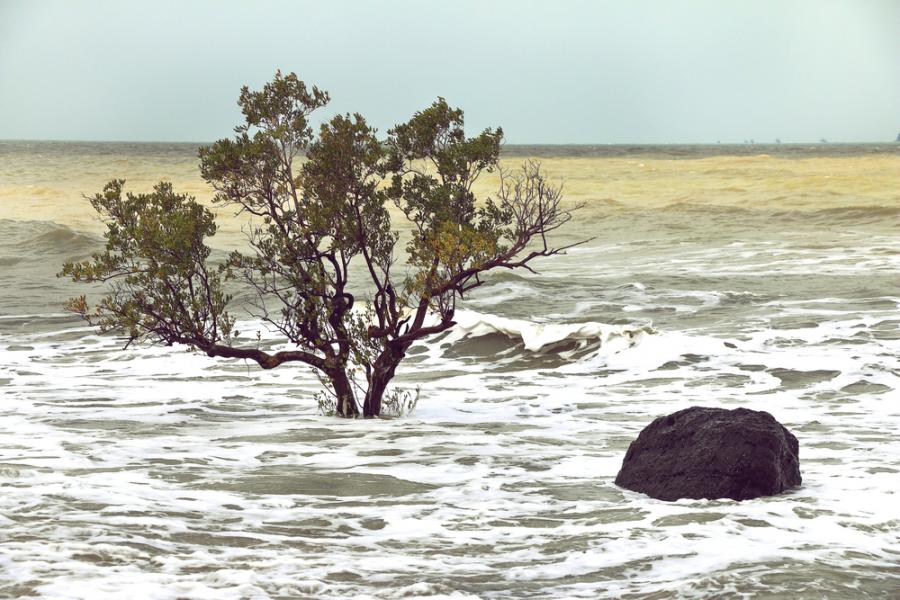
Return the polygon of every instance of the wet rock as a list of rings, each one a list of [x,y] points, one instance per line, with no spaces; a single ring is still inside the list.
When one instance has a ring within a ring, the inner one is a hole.
[[[692,407],[657,419],[647,426],[631,444],[615,481],[618,486],[646,494],[657,499],[669,501],[685,498],[729,499],[742,500],[777,494],[801,484],[798,439],[768,413],[741,408],[732,410],[701,407]]]

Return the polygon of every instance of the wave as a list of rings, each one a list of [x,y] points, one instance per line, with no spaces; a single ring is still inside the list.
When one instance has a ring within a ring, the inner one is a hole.
[[[573,344],[579,348],[598,345],[602,347],[612,345],[627,347],[635,345],[645,336],[656,332],[648,325],[625,326],[594,322],[567,323],[549,322],[535,322],[522,319],[511,318],[465,310],[458,310],[455,317],[457,324],[447,337],[442,339],[442,343],[451,343],[465,339],[502,335],[532,353],[557,351],[570,349]]]
[[[825,221],[838,221],[869,222],[882,221],[895,224],[900,222],[900,206],[870,205],[861,205],[857,206],[853,206],[829,208],[814,211],[809,215],[813,218]]]
[[[0,219],[0,255],[20,257],[24,252],[35,259],[44,254],[63,255],[82,255],[99,249],[102,243],[99,239],[93,236],[73,230],[67,226],[50,221],[20,221],[8,219]]]
[[[900,206],[877,204],[863,204],[822,208],[781,206],[790,198],[786,196],[777,196],[769,199],[759,195],[751,206],[740,206],[709,204],[686,201],[673,202],[659,208],[662,214],[691,216],[692,220],[697,216],[714,219],[724,219],[726,224],[738,223],[737,218],[762,217],[776,221],[818,223],[843,223],[859,225],[866,224],[885,224],[890,225],[900,222]]]
[[[723,204],[708,204],[700,202],[685,200],[670,203],[663,206],[658,209],[662,212],[681,214],[701,214],[711,216],[717,216],[722,215],[729,216],[738,214],[749,215],[753,213],[751,209],[741,206],[735,206]]]

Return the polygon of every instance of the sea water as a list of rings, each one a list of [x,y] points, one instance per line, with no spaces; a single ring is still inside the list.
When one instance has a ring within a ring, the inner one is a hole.
[[[900,152],[899,146],[509,147],[503,165],[512,169],[525,157],[539,157],[547,174],[562,182],[569,205],[584,204],[557,241],[593,240],[560,256],[535,263],[538,273],[498,272],[461,304],[455,330],[414,346],[398,372],[397,387],[420,390],[416,412],[401,420],[349,421],[318,415],[314,374],[297,365],[264,372],[251,363],[213,359],[178,348],[130,346],[114,334],[101,335],[60,309],[67,296],[103,292],[54,277],[64,260],[87,257],[102,246],[102,228],[84,198],[114,177],[128,178],[127,189],[144,192],[161,177],[206,202],[211,194],[198,175],[195,145],[0,142],[0,597],[95,598],[490,598],[897,597],[900,593]],[[767,410],[799,437],[803,485],[780,496],[749,501],[657,501],[612,484],[628,444],[655,417],[694,405]],[[242,245],[241,218],[218,208],[222,228],[212,243],[221,251]],[[245,344],[285,345],[248,316],[238,326]],[[498,181],[495,173],[482,179],[479,192],[489,194]]]

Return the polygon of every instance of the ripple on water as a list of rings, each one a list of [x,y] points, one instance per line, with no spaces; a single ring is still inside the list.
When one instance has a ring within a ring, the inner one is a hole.
[[[194,489],[230,491],[243,494],[266,495],[295,495],[325,497],[396,497],[424,493],[435,488],[429,485],[400,479],[393,476],[362,473],[321,472],[298,468],[294,474],[285,474],[285,466],[258,468],[242,476],[224,480],[207,480],[190,485]]]

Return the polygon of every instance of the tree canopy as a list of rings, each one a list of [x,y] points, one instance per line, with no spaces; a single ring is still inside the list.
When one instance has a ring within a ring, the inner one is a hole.
[[[279,73],[259,91],[242,88],[238,102],[245,118],[233,136],[199,149],[201,175],[215,189],[214,203],[254,216],[248,233],[250,252],[232,252],[224,263],[212,266],[207,240],[217,232],[212,212],[192,197],[175,193],[170,183],[161,183],[146,195],[124,192],[124,180],[113,180],[89,201],[106,223],[105,249],[87,261],[65,263],[62,274],[83,282],[109,281],[109,292],[93,307],[82,297],[70,300],[67,307],[105,330],[124,329],[129,340],[188,345],[215,357],[250,359],[267,369],[294,361],[316,368],[334,399],[338,416],[379,416],[388,384],[412,343],[453,327],[456,302],[484,282],[484,273],[498,269],[530,269],[532,260],[564,252],[546,237],[571,219],[573,208],[563,209],[561,188],[549,182],[534,161],[512,172],[499,169],[502,129],[486,129],[473,137],[466,137],[463,112],[440,98],[380,138],[360,114],[338,114],[314,130],[309,115],[328,104],[329,93],[307,85],[294,74]],[[223,290],[227,281],[240,279],[255,292],[255,314],[280,333],[295,349],[271,353],[240,343],[229,308],[234,300]],[[402,237],[391,225],[391,205],[410,223],[406,263],[398,266],[397,247]],[[500,185],[495,198],[477,199],[472,186],[483,172],[500,172]],[[351,264],[363,266],[364,281],[352,283],[369,291],[358,300],[350,290]]]

